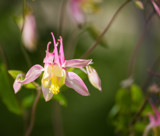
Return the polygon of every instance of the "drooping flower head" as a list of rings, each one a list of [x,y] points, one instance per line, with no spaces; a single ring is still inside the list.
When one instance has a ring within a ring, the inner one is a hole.
[[[22,75],[18,75],[15,81],[13,86],[16,94],[20,89],[22,84],[26,84],[32,82],[38,78],[43,71],[43,78],[42,76],[41,84],[43,95],[46,101],[50,100],[54,94],[58,94],[62,85],[67,84],[65,85],[73,89],[80,94],[84,96],[88,96],[89,94],[88,90],[85,84],[81,78],[78,75],[73,72],[67,72],[67,68],[73,67],[76,68],[82,68],[87,66],[92,63],[92,59],[87,60],[83,59],[79,59],[65,60],[65,58],[63,48],[63,40],[61,36],[58,40],[59,42],[56,42],[56,40],[52,32],[51,34],[53,39],[54,49],[51,53],[49,50],[49,48],[51,44],[51,42],[49,42],[47,46],[46,55],[43,61],[44,63],[44,67],[41,66],[37,64],[32,67],[27,73],[24,80],[20,79]],[[100,80],[98,76],[96,72],[94,71],[89,70],[89,75],[93,75],[92,77],[92,81],[94,82],[94,86],[100,90],[101,90],[100,81]],[[59,52],[58,51],[58,46],[60,42]],[[93,79],[94,74],[96,79],[94,80]],[[98,84],[98,87],[95,85]]]
[[[80,26],[85,23],[85,13],[92,13],[96,11],[97,11],[98,8],[98,4],[102,1],[100,0],[70,0],[69,5],[69,9],[71,16],[72,20],[73,20]]]
[[[153,115],[149,114],[149,118],[150,122],[147,126],[144,132],[143,136],[147,136],[148,132],[152,129],[154,130],[155,128],[160,126],[160,114],[156,108],[154,104],[151,103],[152,108],[155,114],[156,115]]]
[[[158,16],[160,16],[160,0],[151,0],[154,8]]]

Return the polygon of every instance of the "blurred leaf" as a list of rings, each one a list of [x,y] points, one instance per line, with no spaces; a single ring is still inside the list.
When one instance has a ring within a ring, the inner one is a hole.
[[[131,94],[133,106],[132,107],[133,110],[137,111],[141,105],[144,99],[144,98],[141,88],[140,90],[140,86],[139,88],[138,86],[133,84],[131,87]]]
[[[111,118],[112,117],[113,117],[117,115],[120,109],[121,108],[117,105],[114,105],[109,114]]]
[[[141,134],[144,130],[147,124],[145,122],[139,121],[140,122],[136,122],[136,124],[134,126],[134,131],[139,132],[141,132]]]
[[[8,72],[15,80],[17,76],[19,74],[24,74],[24,72],[17,70],[9,70]],[[35,89],[36,87],[31,83],[27,83],[29,84],[25,84],[24,87],[30,89]]]
[[[101,34],[96,28],[91,25],[87,27],[87,30],[90,35],[91,36],[93,40],[97,40],[97,39],[100,35]],[[106,41],[105,42],[104,37],[100,42],[99,44],[103,47],[106,47],[104,48],[108,47],[108,45]]]
[[[5,105],[7,106],[8,110],[9,110],[14,113],[17,114],[21,114],[22,112],[22,111],[14,94],[13,90],[10,85],[9,82],[7,71],[4,65],[1,64],[0,67],[0,82],[1,80],[0,85],[0,96]]]
[[[132,99],[134,102],[140,102],[141,103],[142,102],[144,97],[143,96],[142,91],[139,86],[133,84],[131,87]]]
[[[22,104],[23,106],[27,108],[28,107],[32,106],[33,100],[34,102],[35,96],[32,94],[28,96],[23,99]]]
[[[116,104],[119,105],[123,112],[128,112],[129,110],[128,109],[131,105],[131,92],[129,90],[122,88],[119,90],[118,91],[116,95]]]
[[[60,94],[54,95],[53,94],[53,99],[54,99],[59,102],[62,106],[67,106],[67,101],[63,95],[59,93]]]
[[[16,79],[17,75],[21,73],[22,74],[24,74],[24,72],[17,70],[9,70],[8,73],[14,78],[12,79]]]

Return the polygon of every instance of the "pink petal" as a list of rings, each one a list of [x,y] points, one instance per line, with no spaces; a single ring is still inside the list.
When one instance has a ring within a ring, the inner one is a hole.
[[[100,91],[102,90],[101,87],[101,81],[95,69],[90,66],[88,66],[86,67],[87,71],[89,80],[92,85]]]
[[[51,54],[49,51],[49,46],[51,43],[52,42],[48,42],[47,46],[46,55],[43,61],[45,64],[48,63],[50,64],[53,63],[54,56],[52,52]]]
[[[26,84],[32,82],[37,79],[40,75],[44,68],[41,66],[37,64],[33,66],[32,66],[28,72],[27,73],[24,80],[19,82],[22,84]]]
[[[85,21],[85,17],[83,12],[81,8],[81,1],[79,0],[71,0],[69,9],[71,16],[71,18],[75,20],[76,22],[76,24],[77,22],[79,26],[80,25],[84,23]]]
[[[80,77],[76,74],[72,72],[67,72],[67,74],[65,84],[69,87],[73,89],[78,93],[84,96],[88,96],[89,94],[88,90],[86,86]]]
[[[16,93],[20,90],[21,86],[21,83],[20,83],[15,80],[14,85],[13,83],[14,92]]]
[[[148,125],[147,125],[146,129],[144,131],[143,136],[148,136],[148,134],[150,130],[152,127],[150,124]]]
[[[155,113],[157,119],[159,119],[160,118],[160,114],[153,103],[151,102],[150,102],[153,110]]]
[[[60,64],[59,60],[58,49],[57,48],[58,44],[55,39],[54,35],[51,31],[52,39],[53,37],[54,47],[54,63],[58,64],[59,66]]]
[[[63,47],[63,40],[61,36],[60,35],[59,43],[60,41],[60,45],[59,56],[61,64],[61,65],[64,64],[65,60],[64,52]]]
[[[49,92],[49,88],[44,88],[42,85],[42,90],[45,101],[49,101],[52,97],[53,95],[54,94]]]
[[[160,8],[156,3],[154,0],[152,0],[152,3],[158,15],[159,17],[160,15]]]
[[[80,68],[85,67],[90,64],[92,63],[92,59],[87,60],[83,59],[74,59],[70,60],[66,60],[65,63],[65,67],[71,67]]]
[[[15,93],[19,93],[18,92],[21,88],[21,83],[19,83],[20,80],[23,76],[23,74],[18,74],[15,80],[13,85],[14,91]]]

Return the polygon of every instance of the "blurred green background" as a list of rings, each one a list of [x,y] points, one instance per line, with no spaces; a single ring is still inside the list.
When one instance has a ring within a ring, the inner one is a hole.
[[[107,33],[104,38],[108,46],[107,48],[98,46],[89,57],[93,59],[95,67],[102,81],[102,92],[100,92],[91,86],[91,85],[86,77],[84,80],[90,92],[90,96],[86,97],[80,95],[71,89],[62,88],[62,92],[67,102],[67,106],[59,106],[55,100],[47,102],[42,98],[39,103],[37,108],[35,125],[33,129],[32,136],[52,136],[56,135],[57,131],[62,131],[58,126],[59,122],[65,136],[115,136],[114,129],[111,121],[108,116],[111,109],[114,104],[116,92],[120,87],[120,82],[127,78],[127,72],[129,59],[134,46],[140,34],[145,22],[144,12],[135,7],[134,3],[129,3],[121,12]],[[0,0],[0,44],[3,48],[7,58],[9,66],[9,69],[20,70],[26,72],[29,68],[21,50],[20,31],[13,19],[13,16],[22,15],[23,9],[22,10],[23,1],[15,0]],[[59,9],[61,1],[59,0],[27,0],[27,3],[31,8],[36,18],[38,35],[37,51],[31,52],[27,51],[31,60],[32,65],[37,64],[43,65],[43,60],[45,53],[47,43],[51,38],[50,32],[53,32],[57,38]],[[33,94],[35,97],[35,90],[23,88],[16,96],[12,94],[13,92],[12,85],[14,80],[9,75],[9,79],[5,70],[1,67],[0,76],[0,95],[7,91],[5,98],[1,95],[0,106],[0,136],[6,135],[4,136],[21,136],[24,132],[24,124],[22,115],[17,115],[11,112],[4,103],[6,103],[4,99],[14,99],[14,97],[21,101],[24,97]],[[155,16],[151,24],[151,28],[148,32],[147,37],[137,59],[134,77],[135,77],[135,82],[140,85],[142,84],[147,75],[147,69],[151,67],[153,63],[159,54],[159,50],[160,36],[158,31],[160,22],[156,16]],[[72,58],[80,58],[93,42],[93,40],[86,31],[77,37],[74,37],[75,32],[77,35],[80,31],[72,21],[66,10],[65,14],[63,35],[64,41],[64,47],[67,54],[69,54],[75,46],[75,51]],[[100,31],[102,31],[116,10],[123,2],[123,0],[104,0],[100,7],[100,9],[97,14],[87,15],[87,20]],[[3,59],[0,58],[0,66],[2,67],[3,63]],[[69,43],[68,42],[68,38],[72,38]],[[30,111],[31,107],[27,107],[28,111]],[[68,49],[68,45],[72,47]],[[9,96],[11,93],[13,96]],[[59,132],[59,136],[60,136],[61,132]]]

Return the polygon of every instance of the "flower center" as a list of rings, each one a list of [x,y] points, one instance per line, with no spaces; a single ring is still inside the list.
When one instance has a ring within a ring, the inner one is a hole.
[[[57,65],[53,64],[54,65],[50,65],[46,67],[42,80],[42,83],[43,87],[48,88],[49,88],[50,93],[57,94],[59,93],[59,90],[61,86],[65,83],[66,74],[65,70],[61,67]]]

